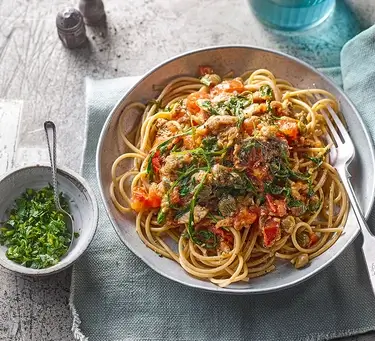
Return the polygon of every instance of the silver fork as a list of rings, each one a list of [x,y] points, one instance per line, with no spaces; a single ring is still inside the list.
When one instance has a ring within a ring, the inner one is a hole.
[[[348,167],[355,155],[355,149],[350,136],[342,122],[333,109],[329,106],[326,106],[332,119],[338,128],[336,129],[325,111],[321,110],[327,124],[336,144],[336,155],[335,166],[340,176],[342,182],[346,190],[363,236],[363,241],[362,250],[366,263],[369,276],[373,291],[375,294],[375,237],[371,232],[367,223],[363,215],[349,178],[352,177],[348,171]],[[316,94],[315,99],[321,99],[323,98]]]

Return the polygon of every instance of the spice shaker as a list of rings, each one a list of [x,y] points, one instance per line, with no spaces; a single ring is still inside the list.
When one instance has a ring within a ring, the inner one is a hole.
[[[56,24],[59,37],[65,46],[72,49],[80,46],[84,44],[87,40],[85,26],[83,20],[82,14],[78,10],[74,8],[66,8],[57,14],[56,20]]]
[[[90,26],[91,25],[93,26],[99,23],[103,20],[105,16],[105,12],[104,7],[102,0],[80,0],[79,3],[79,9],[81,12],[83,16],[85,24]]]

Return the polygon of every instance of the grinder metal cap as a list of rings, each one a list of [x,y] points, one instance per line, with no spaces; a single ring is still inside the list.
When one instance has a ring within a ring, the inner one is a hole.
[[[83,19],[82,15],[77,9],[73,8],[65,8],[65,9],[57,14],[56,21],[56,25],[59,30],[66,31],[70,31],[75,29],[83,24]]]
[[[59,37],[65,46],[69,48],[75,48],[84,44],[87,40],[85,27],[82,14],[77,9],[73,8],[66,8],[58,13],[56,17],[56,24]]]

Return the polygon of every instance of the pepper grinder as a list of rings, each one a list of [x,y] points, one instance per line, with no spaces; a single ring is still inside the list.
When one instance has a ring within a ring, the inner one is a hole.
[[[72,49],[80,46],[84,44],[87,40],[85,28],[82,15],[77,9],[73,8],[66,8],[57,14],[56,20],[56,24],[59,37],[65,46]]]
[[[79,9],[81,12],[83,16],[85,24],[90,26],[94,26],[99,23],[104,19],[105,15],[104,6],[102,0],[80,0],[79,3]]]

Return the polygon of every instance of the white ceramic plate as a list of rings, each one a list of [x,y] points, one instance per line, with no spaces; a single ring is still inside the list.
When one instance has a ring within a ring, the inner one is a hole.
[[[298,88],[310,88],[315,87],[324,89],[334,94],[338,98],[343,113],[349,125],[349,130],[356,147],[356,156],[350,168],[353,184],[363,211],[368,215],[373,204],[375,188],[374,170],[374,152],[371,139],[358,113],[346,95],[329,79],[307,64],[287,55],[278,52],[247,46],[226,46],[208,48],[187,53],[169,60],[150,71],[128,91],[115,107],[109,116],[103,128],[100,138],[97,151],[97,174],[102,197],[108,214],[117,233],[126,246],[152,268],[163,276],[186,285],[216,292],[239,293],[263,293],[282,289],[296,284],[317,273],[333,261],[357,236],[359,228],[351,209],[344,233],[339,239],[329,250],[312,261],[311,265],[298,271],[291,266],[287,261],[277,265],[277,270],[265,276],[251,280],[247,283],[236,283],[224,288],[220,288],[208,282],[191,277],[176,263],[166,258],[161,258],[142,243],[135,230],[135,218],[133,214],[124,215],[117,211],[110,199],[109,190],[111,179],[111,167],[112,163],[124,148],[117,135],[115,128],[122,110],[131,102],[140,101],[145,103],[159,94],[152,89],[154,84],[163,85],[176,76],[187,75],[191,76],[196,75],[199,65],[211,65],[217,74],[224,74],[232,69],[237,76],[248,70],[267,68],[279,78],[286,79]]]

